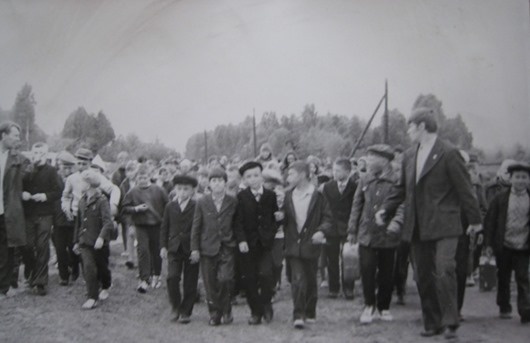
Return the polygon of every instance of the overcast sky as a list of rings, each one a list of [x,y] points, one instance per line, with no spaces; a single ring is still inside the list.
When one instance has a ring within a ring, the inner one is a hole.
[[[275,111],[278,115],[300,113],[306,103],[314,103],[320,114],[333,113],[368,118],[382,95],[385,77],[389,80],[391,109],[396,108],[408,115],[415,98],[420,94],[434,93],[443,102],[446,115],[451,117],[461,112],[475,138],[475,144],[486,149],[512,145],[517,141],[530,146],[530,53],[529,2],[525,0],[468,0],[464,1],[388,0],[184,0],[180,1],[114,0],[74,1],[70,0],[12,1],[0,0],[0,108],[11,108],[17,93],[26,81],[33,86],[36,100],[37,122],[48,133],[59,132],[69,114],[80,105],[90,112],[104,111],[118,134],[136,133],[145,140],[158,139],[183,152],[187,140],[192,134],[222,123],[236,123],[253,112]]]

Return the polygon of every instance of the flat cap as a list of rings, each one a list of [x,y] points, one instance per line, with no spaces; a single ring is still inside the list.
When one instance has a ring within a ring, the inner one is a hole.
[[[367,152],[375,154],[386,158],[390,161],[394,159],[394,149],[392,149],[389,145],[383,144],[376,144],[369,147],[368,146]]]
[[[75,157],[70,152],[66,151],[62,151],[58,153],[56,158],[57,160],[58,161],[64,165],[75,165],[77,161]]]
[[[511,174],[515,172],[521,171],[528,172],[526,173],[530,174],[530,165],[524,162],[517,162],[517,163],[510,165],[507,169],[508,173]]]
[[[84,148],[79,148],[75,153],[75,157],[79,159],[90,161],[94,158],[93,154],[91,150]]]
[[[173,179],[173,184],[176,185],[190,185],[194,188],[196,187],[198,183],[197,179],[189,175],[175,175]]]
[[[258,168],[259,168],[261,172],[263,169],[263,167],[261,163],[255,161],[251,161],[244,163],[239,169],[239,173],[242,177],[246,171],[251,169]]]

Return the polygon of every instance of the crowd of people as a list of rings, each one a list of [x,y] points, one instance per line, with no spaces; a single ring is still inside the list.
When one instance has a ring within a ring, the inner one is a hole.
[[[80,148],[73,154],[63,150],[51,164],[46,143],[33,144],[28,158],[18,151],[20,143],[20,126],[11,122],[0,124],[0,258],[0,301],[11,287],[17,288],[22,264],[25,283],[36,294],[44,296],[47,292],[51,240],[56,252],[60,285],[67,286],[83,274],[87,293],[82,309],[92,309],[111,295],[112,275],[109,265],[109,242],[121,235],[127,268],[138,270],[137,292],[144,293],[162,286],[162,261],[167,260],[167,290],[174,321],[185,324],[190,322],[202,278],[211,326],[233,322],[231,303],[238,293],[245,294],[250,313],[248,324],[256,325],[273,321],[273,299],[284,278],[290,283],[293,307],[292,325],[299,330],[317,319],[318,287],[326,286],[328,298],[354,299],[355,278],[344,267],[352,261],[343,261],[345,248],[357,247],[364,308],[358,321],[363,324],[394,319],[390,310],[392,295],[396,292],[397,304],[405,304],[405,287],[410,262],[419,292],[424,328],[420,335],[428,337],[443,334],[448,339],[455,338],[460,322],[466,284],[473,283],[480,255],[495,256],[498,276],[497,299],[500,318],[511,318],[510,289],[511,276],[514,271],[518,290],[517,306],[522,324],[530,322],[529,256],[530,206],[530,166],[524,162],[510,161],[503,163],[496,179],[484,185],[476,158],[454,147],[438,137],[435,116],[429,109],[417,109],[410,116],[408,134],[414,144],[408,149],[381,144],[370,146],[362,158],[339,158],[330,163],[313,156],[300,160],[294,150],[278,160],[268,144],[263,144],[256,159],[244,161],[213,156],[203,165],[184,159],[167,158],[159,163],[145,158],[131,159],[126,152],[119,153],[115,170],[108,170],[107,165],[89,149]]]

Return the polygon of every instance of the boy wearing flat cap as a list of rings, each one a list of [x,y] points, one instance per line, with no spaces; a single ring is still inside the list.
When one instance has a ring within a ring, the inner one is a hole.
[[[496,259],[498,284],[497,291],[497,304],[500,310],[500,318],[505,319],[511,318],[512,307],[510,303],[510,284],[512,271],[514,272],[518,290],[517,305],[521,323],[530,323],[530,296],[529,271],[530,248],[529,243],[530,221],[530,165],[523,163],[517,163],[507,167],[510,178],[511,188],[494,197],[489,207],[485,220],[485,241],[486,251],[488,255],[494,254]]]
[[[235,219],[237,207],[237,199],[230,195],[226,194],[226,187],[227,177],[226,173],[222,168],[216,167],[209,174],[209,186],[212,194],[207,194],[198,199],[196,204],[191,234],[191,254],[190,258],[192,263],[198,263],[200,259],[202,273],[207,299],[210,316],[209,325],[214,326],[220,325],[222,320],[225,325],[233,322],[230,298],[231,285],[234,278],[234,258],[236,243],[234,232]]]
[[[160,247],[160,255],[162,259],[167,259],[168,265],[167,284],[170,303],[172,307],[173,316],[172,321],[177,321],[183,324],[189,323],[193,308],[197,295],[197,288],[199,269],[198,263],[191,263],[190,257],[191,253],[190,246],[192,225],[196,202],[192,198],[197,182],[195,178],[185,175],[177,175],[173,178],[174,190],[176,197],[166,205],[164,212],[161,228]],[[181,276],[183,280],[183,296],[181,296],[180,287]]]
[[[395,179],[390,163],[394,156],[393,150],[388,145],[379,144],[368,147],[367,156],[367,163],[368,173],[366,177],[360,179],[355,193],[348,226],[348,240],[352,243],[359,243],[359,254],[361,270],[361,275],[365,306],[360,318],[362,324],[371,323],[373,319],[379,317],[385,321],[394,320],[389,310],[392,295],[393,283],[393,273],[396,249],[400,242],[400,233],[403,216],[402,210],[398,210],[388,225],[380,226],[375,223],[375,214],[391,190]]]
[[[244,164],[239,170],[244,183],[249,187],[238,193],[238,218],[236,234],[240,249],[242,275],[246,289],[247,301],[251,311],[251,316],[248,323],[254,325],[260,324],[262,319],[268,323],[272,320],[273,312],[271,301],[273,294],[274,285],[273,264],[271,251],[278,225],[275,221],[283,219],[278,211],[277,200],[274,192],[263,187],[262,166],[259,162],[252,161]]]

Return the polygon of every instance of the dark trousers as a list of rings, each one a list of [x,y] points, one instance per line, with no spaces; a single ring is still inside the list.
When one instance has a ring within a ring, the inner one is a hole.
[[[137,245],[140,280],[145,281],[149,281],[149,278],[153,275],[159,276],[161,273],[161,269],[162,261],[160,255],[160,226],[136,226],[136,233],[138,245]]]
[[[14,261],[15,248],[11,247],[8,247],[8,243],[5,220],[4,215],[0,215],[0,293],[5,294],[8,292],[12,278],[13,273]]]
[[[281,283],[283,265],[284,253],[283,255],[284,247],[284,238],[275,238],[271,252],[272,256],[274,283],[273,285],[276,286],[280,285]]]
[[[189,262],[190,255],[183,252],[180,246],[176,253],[168,252],[168,270],[167,283],[169,300],[172,307],[173,312],[187,317],[191,316],[197,296],[197,288],[199,272],[199,263],[193,264]],[[183,291],[181,296],[180,285],[181,277],[183,280]]]
[[[360,245],[359,250],[360,266],[365,306],[376,306],[379,311],[388,310],[391,303],[393,283],[393,272],[395,261],[396,248],[377,248],[367,247]],[[376,288],[377,290],[377,298],[376,295]]]
[[[57,226],[53,228],[52,239],[56,250],[59,273],[59,275],[62,280],[68,280],[70,276],[70,272],[73,274],[79,274],[79,258],[73,251],[73,243],[74,227],[66,226]]]
[[[217,319],[224,315],[231,314],[231,303],[230,299],[232,283],[234,276],[234,256],[235,252],[233,248],[222,245],[218,254],[214,256],[201,256],[201,268],[210,316]]]
[[[48,264],[50,256],[50,242],[53,220],[53,216],[49,215],[50,216],[34,216],[26,217],[26,228],[27,244],[23,250],[22,256],[25,267],[25,273],[29,271],[31,276],[28,283],[32,286],[46,286],[48,283]]]
[[[459,322],[458,313],[457,300],[456,264],[455,260],[458,238],[454,237],[430,241],[420,241],[414,238],[411,244],[411,251],[413,255],[417,278],[417,286],[421,302],[424,326],[426,330],[436,330],[446,326],[457,327]]]
[[[402,241],[398,247],[396,253],[396,259],[394,271],[394,285],[398,296],[403,296],[406,292],[406,284],[408,276],[409,263],[410,247],[410,243]]]
[[[510,286],[512,271],[515,271],[515,279],[517,286],[517,306],[519,315],[523,318],[530,318],[530,297],[529,274],[529,264],[530,256],[528,251],[520,251],[511,249],[504,247],[501,252],[496,254],[497,274],[498,281],[497,298],[497,304],[502,312],[512,312],[512,307],[510,301]]]
[[[458,242],[455,259],[456,263],[457,292],[457,306],[459,313],[463,306],[464,299],[466,287],[466,283],[468,274],[468,266],[470,250],[470,240],[468,235],[463,235],[458,238]]]
[[[249,253],[240,254],[241,262],[241,273],[244,281],[243,283],[246,287],[247,302],[250,308],[252,315],[262,317],[265,310],[270,310],[271,306],[271,300],[274,290],[274,280],[272,254],[270,250],[265,249],[260,246],[250,247]]]
[[[291,269],[291,288],[294,308],[293,311],[293,320],[297,319],[316,318],[316,307],[318,296],[317,279],[318,263],[318,259],[307,259],[295,257],[290,257],[287,259]]]
[[[111,272],[108,267],[110,251],[109,246],[105,244],[102,248],[97,250],[92,247],[89,247],[85,245],[81,245],[80,248],[81,257],[83,264],[83,271],[86,284],[88,298],[97,300],[99,294],[100,284],[102,289],[108,289],[111,285],[112,280],[111,276]]]
[[[342,268],[341,257],[341,248],[344,242],[345,242],[345,238],[335,237],[326,238],[325,251],[325,256],[327,260],[328,281],[330,293],[338,293],[341,288],[342,283],[342,289],[344,293],[353,293],[354,287],[354,282],[347,282],[340,276],[344,274],[341,272]]]

